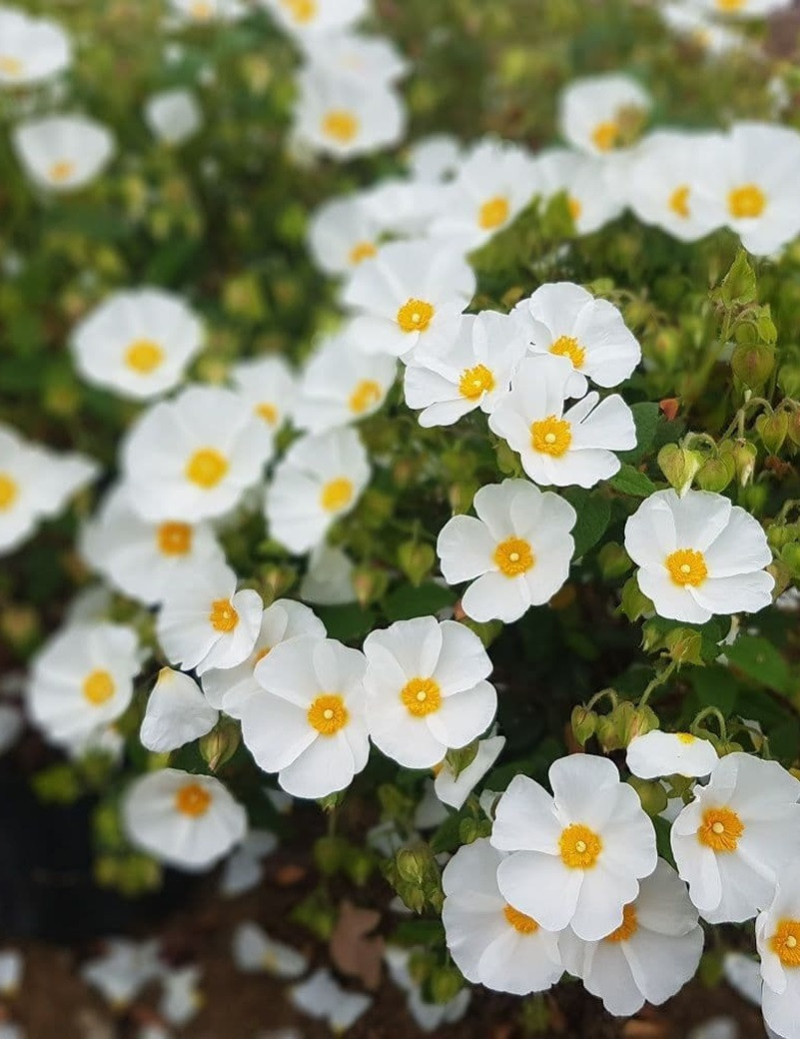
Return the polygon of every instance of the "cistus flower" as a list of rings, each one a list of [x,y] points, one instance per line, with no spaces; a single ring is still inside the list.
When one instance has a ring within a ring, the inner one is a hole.
[[[564,89],[559,100],[559,126],[562,136],[575,147],[595,155],[604,155],[630,144],[637,136],[652,104],[649,94],[634,80],[622,74],[609,73],[576,79]]]
[[[409,145],[407,152],[407,162],[411,177],[418,181],[440,183],[450,180],[458,171],[463,160],[463,152],[460,142],[454,137],[445,133],[436,133],[416,140]]]
[[[588,942],[577,937],[570,928],[559,937],[559,947],[565,969],[580,978],[589,992],[601,998],[607,1011],[618,1016],[634,1014],[646,1003],[661,1005],[695,975],[703,949],[704,935],[685,887],[671,866],[659,858],[654,872],[641,880],[638,897],[624,907],[622,924],[599,941]]]
[[[337,605],[356,602],[357,597],[353,582],[354,572],[354,565],[352,561],[342,549],[321,543],[312,550],[307,559],[307,569],[300,583],[300,597],[308,603],[324,606]]]
[[[578,754],[556,760],[548,772],[553,795],[527,776],[516,775],[497,805],[491,840],[493,847],[511,853],[498,867],[498,885],[503,896],[515,908],[533,918],[542,927],[555,932],[569,926],[582,940],[600,940],[624,924],[624,909],[639,893],[639,880],[651,874],[656,866],[655,831],[631,785],[620,782],[616,767],[608,759]]]
[[[710,774],[720,759],[711,742],[686,732],[668,733],[656,729],[647,733],[633,738],[627,747],[626,762],[629,769],[637,777],[648,779],[676,774],[687,777],[703,777]]]
[[[182,89],[173,89],[154,94],[146,102],[144,108],[144,119],[154,136],[163,143],[174,146],[182,144],[195,135],[201,128],[203,121],[202,111],[195,97],[190,91]]]
[[[48,191],[63,193],[76,191],[92,182],[111,160],[115,147],[114,137],[106,127],[95,121],[79,115],[57,115],[32,119],[17,125],[11,133],[12,145],[26,172],[35,185]]]
[[[171,7],[179,16],[188,22],[203,25],[218,21],[223,22],[235,22],[247,14],[248,8],[242,0],[170,0]]]
[[[54,77],[68,68],[71,62],[71,44],[68,36],[59,24],[49,19],[33,17],[22,11],[11,8],[3,8],[0,12],[0,87],[18,87],[41,83]]]
[[[501,753],[506,743],[506,738],[502,736],[492,736],[479,741],[475,756],[468,766],[461,770],[457,775],[447,759],[435,767],[434,790],[439,801],[456,809],[461,808],[474,788],[490,770]]]
[[[391,86],[403,78],[409,70],[409,65],[394,43],[386,38],[347,31],[330,32],[308,32],[301,37],[301,45],[311,65],[329,75],[350,80],[368,90],[378,86]]]
[[[484,732],[493,720],[497,703],[496,690],[486,679],[492,671],[492,663],[478,637],[464,626],[452,621],[438,622],[434,617],[422,617],[393,623],[386,629],[372,631],[363,642],[367,668],[364,682],[367,693],[367,715],[371,739],[381,751],[402,765],[412,768],[430,768],[441,761],[449,748],[462,748]]]
[[[690,897],[702,916],[711,923],[745,921],[772,902],[778,869],[800,854],[800,782],[776,762],[762,760],[740,751],[724,756],[713,770],[708,784],[694,786],[694,800],[687,805],[672,824],[671,844],[679,874],[689,885]]]
[[[123,824],[130,841],[165,864],[189,871],[205,870],[225,855],[244,838],[247,829],[246,812],[221,782],[213,777],[188,773],[181,770],[169,768],[147,773],[131,782],[124,795],[122,805]]]
[[[731,505],[730,499],[716,493],[690,490],[681,497],[671,489],[654,493],[643,502],[625,525],[625,550],[639,567],[637,579],[642,592],[651,599],[659,616],[687,622],[704,623],[715,614],[732,614],[740,611],[757,612],[770,604],[774,578],[763,569],[773,560],[764,529],[744,508]]]
[[[572,149],[556,148],[541,153],[537,158],[537,173],[543,195],[548,199],[559,193],[565,193],[568,209],[577,233],[581,235],[592,233],[620,215],[626,201],[621,186],[604,159]]]
[[[274,17],[280,26],[289,33],[303,39],[313,34],[321,33],[325,35],[350,27],[368,12],[368,0],[258,0]]]
[[[764,18],[774,12],[789,6],[789,0],[688,0],[688,6],[705,11],[719,18],[728,18],[738,20]]]
[[[207,734],[217,724],[219,713],[204,696],[200,688],[191,676],[165,667],[160,670],[156,683],[150,694],[139,734],[142,746],[151,751],[162,753],[175,750]]]
[[[309,224],[308,243],[310,251],[317,265],[327,274],[336,276],[351,273],[364,261],[376,256],[381,244],[381,226],[360,196],[341,199],[337,198],[323,203],[315,212]]]
[[[575,543],[570,533],[578,517],[570,503],[551,492],[542,492],[527,480],[508,480],[499,485],[487,485],[477,491],[473,503],[477,518],[461,515],[450,518],[437,538],[437,550],[444,579],[451,585],[466,581],[472,582],[462,597],[462,608],[467,615],[478,622],[496,618],[508,623],[517,620],[532,606],[546,603],[567,581]]]
[[[230,377],[233,388],[271,435],[275,435],[291,416],[298,389],[296,375],[284,359],[278,356],[241,361],[231,367]]]
[[[756,923],[756,942],[761,961],[761,975],[763,979],[761,1006],[765,1022],[774,1035],[789,1038],[800,1031],[800,891],[795,862],[782,867],[777,876],[774,897],[758,916]]]
[[[445,895],[442,916],[448,948],[455,962],[468,981],[485,985],[490,989],[522,995],[549,989],[563,974],[558,934],[541,928],[538,922],[508,903],[497,887],[497,871],[503,857],[486,839],[479,839],[469,845],[462,846],[447,864],[442,879]]]

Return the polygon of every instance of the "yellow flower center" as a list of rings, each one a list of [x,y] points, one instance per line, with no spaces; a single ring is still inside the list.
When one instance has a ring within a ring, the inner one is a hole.
[[[188,480],[202,488],[208,490],[216,486],[224,477],[228,470],[228,463],[225,457],[214,448],[205,448],[197,451],[190,457],[185,469],[185,474]]]
[[[550,353],[557,356],[561,356],[569,358],[575,368],[580,369],[584,363],[586,354],[585,349],[581,346],[576,338],[562,335],[557,338],[552,344],[550,348]]]
[[[744,832],[744,825],[736,812],[727,807],[707,809],[703,815],[702,822],[696,833],[700,843],[719,853],[727,853],[736,851],[739,840]]]
[[[678,549],[669,555],[664,562],[673,582],[680,587],[697,587],[703,584],[709,574],[703,554],[698,551],[690,549]]]
[[[677,732],[676,735],[679,741],[684,744],[689,745],[693,744],[697,738],[690,733],[684,732]]]
[[[139,374],[149,374],[160,366],[164,360],[165,355],[163,349],[154,341],[143,339],[131,343],[125,354],[125,364]]]
[[[401,689],[400,698],[410,714],[416,717],[424,717],[439,710],[441,706],[441,690],[439,685],[433,678],[414,677]]]
[[[567,207],[573,222],[577,222],[582,214],[583,206],[579,200],[573,196],[569,196],[567,200]]]
[[[749,183],[731,190],[728,197],[728,206],[730,214],[736,219],[755,218],[761,216],[765,208],[767,200],[762,190],[755,184]]]
[[[213,601],[209,619],[212,626],[217,632],[224,633],[228,633],[234,630],[238,624],[239,620],[239,614],[228,599],[220,599]]]
[[[5,510],[10,509],[18,497],[19,491],[17,482],[9,475],[4,473],[0,473],[0,510]]]
[[[22,61],[17,58],[12,56],[0,55],[0,73],[12,78],[17,78],[22,75],[24,68]]]
[[[618,943],[627,941],[635,934],[638,929],[638,923],[636,911],[633,903],[627,904],[623,907],[623,920],[620,926],[607,936],[604,941],[614,943]]]
[[[479,364],[473,367],[465,369],[461,374],[459,382],[459,392],[461,396],[471,401],[476,401],[485,393],[491,392],[496,386],[493,372],[483,364]]]
[[[543,420],[532,423],[530,430],[531,434],[531,445],[535,451],[557,457],[563,456],[568,450],[572,442],[571,423],[552,414]]]
[[[348,724],[349,718],[349,713],[341,697],[336,694],[324,694],[317,697],[312,703],[308,710],[307,717],[310,725],[323,736],[332,736]]]
[[[430,324],[435,312],[434,307],[427,301],[411,298],[400,307],[397,313],[396,320],[402,331],[409,333],[426,331]]]
[[[321,127],[323,135],[341,144],[347,144],[354,140],[359,130],[359,120],[350,112],[343,109],[336,109],[330,111],[324,116]]]
[[[354,492],[353,484],[348,478],[340,477],[326,483],[322,489],[320,500],[323,509],[329,512],[337,512],[343,509],[351,502]]]
[[[270,647],[265,647],[258,651],[255,657],[253,664],[254,668],[263,660],[268,656],[272,648]]]
[[[60,160],[51,164],[48,173],[50,181],[54,183],[62,183],[68,180],[75,173],[76,164],[70,160]]]
[[[364,240],[357,243],[353,246],[349,253],[348,258],[351,265],[356,266],[363,262],[364,260],[369,259],[377,255],[377,248],[372,242]]]
[[[478,222],[481,228],[485,230],[493,230],[503,225],[508,219],[510,211],[510,207],[508,199],[502,196],[496,196],[483,203],[479,211]]]
[[[690,215],[689,201],[690,187],[687,185],[681,185],[674,190],[671,194],[668,201],[668,206],[671,211],[679,217],[683,219],[688,219]]]
[[[189,7],[189,12],[193,18],[202,21],[208,20],[212,17],[214,12],[212,4],[209,0],[193,0]]]
[[[526,935],[533,934],[538,931],[539,925],[536,920],[518,910],[509,904],[506,904],[503,911],[506,920],[518,933]]]
[[[591,138],[595,146],[602,151],[609,151],[615,148],[618,142],[620,134],[620,125],[615,120],[599,122],[592,132]]]
[[[727,13],[739,11],[745,6],[747,0],[716,0],[716,6],[718,10]]]
[[[178,812],[190,817],[199,817],[205,814],[211,805],[212,797],[206,789],[197,783],[189,783],[180,788],[175,795],[175,806]]]
[[[358,384],[349,399],[349,408],[355,414],[361,414],[377,404],[381,400],[382,392],[381,386],[375,380],[362,380]]]
[[[111,675],[107,670],[93,670],[84,680],[82,688],[85,699],[94,706],[98,706],[108,701],[115,693],[115,684]]]
[[[562,860],[567,867],[574,869],[591,869],[595,864],[602,850],[602,841],[599,835],[583,824],[571,824],[563,830],[559,842],[559,849]]]
[[[255,406],[255,414],[265,421],[268,425],[273,426],[277,425],[279,414],[277,407],[273,404],[268,402],[263,402]]]
[[[770,947],[785,967],[800,968],[800,920],[783,918],[779,921],[775,933],[770,937],[769,942]]]
[[[159,550],[163,555],[170,556],[185,555],[191,551],[193,536],[193,530],[190,525],[182,522],[165,522],[159,526],[157,533],[157,541]]]
[[[306,24],[312,21],[316,18],[318,11],[318,7],[317,0],[281,0],[282,5],[296,22],[300,24]]]
[[[508,577],[515,577],[529,571],[535,564],[535,558],[530,545],[526,540],[512,536],[497,545],[493,557],[495,563],[501,572]]]

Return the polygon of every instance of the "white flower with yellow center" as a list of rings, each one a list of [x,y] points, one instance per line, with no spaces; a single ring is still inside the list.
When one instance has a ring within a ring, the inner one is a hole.
[[[590,234],[619,216],[627,200],[622,197],[619,189],[618,178],[614,177],[607,161],[580,151],[563,148],[546,150],[537,157],[537,171],[542,193],[547,198],[563,192],[576,230],[579,235]]]
[[[360,196],[329,200],[322,204],[315,212],[310,222],[308,236],[308,244],[314,260],[325,273],[333,276],[350,273],[363,262],[377,255],[382,228]]]
[[[659,858],[654,873],[641,880],[638,897],[624,906],[622,923],[604,938],[594,941],[581,940],[570,928],[561,934],[559,944],[565,970],[581,979],[588,992],[601,998],[606,1009],[613,1016],[633,1015],[646,1003],[659,1006],[676,993],[697,971],[704,944],[704,936],[685,886],[665,860]]]
[[[641,359],[641,347],[625,324],[619,310],[606,300],[596,298],[582,287],[569,282],[543,284],[527,299],[516,305],[513,314],[533,354],[546,354],[566,358],[571,364],[576,374],[569,386],[570,396],[582,396],[588,389],[587,380],[605,388],[613,387],[630,377]]]
[[[497,805],[491,840],[493,847],[512,853],[498,867],[498,883],[501,893],[513,907],[535,919],[541,927],[557,932],[569,925],[580,938],[590,941],[601,939],[623,924],[623,908],[637,897],[640,879],[653,873],[657,860],[654,828],[631,785],[620,782],[616,766],[607,759],[577,753],[555,761],[548,771],[553,797],[542,786],[522,774],[515,777]]]
[[[115,148],[114,138],[107,128],[93,120],[77,115],[57,115],[32,119],[17,125],[12,132],[12,144],[17,155],[31,180],[39,187],[56,192],[75,191],[87,185],[99,175],[111,159]]]
[[[233,391],[217,387],[191,386],[171,400],[159,402],[143,413],[127,433],[121,450],[123,467],[131,501],[142,517],[155,521],[182,521],[190,523],[222,515],[237,505],[245,491],[257,483],[273,448],[272,430],[254,412],[242,407],[241,397]]]
[[[695,7],[721,18],[741,19],[764,18],[773,12],[786,8],[790,5],[790,0],[687,0],[688,6]]]
[[[541,928],[537,921],[509,904],[497,888],[497,871],[503,857],[484,837],[470,844],[462,846],[448,863],[443,873],[442,882],[445,895],[442,917],[448,949],[457,966],[468,981],[482,984],[490,989],[522,995],[549,989],[563,974],[557,934]]]
[[[244,838],[247,828],[246,812],[217,778],[169,768],[149,773],[136,779],[126,790],[122,804],[123,824],[130,841],[165,864],[189,871],[200,871],[208,868],[225,855]]]
[[[488,414],[509,389],[513,373],[527,351],[525,339],[516,322],[499,312],[485,311],[477,315],[462,315],[455,338],[442,349],[431,351],[422,346],[415,351],[412,362],[405,370],[404,388],[406,403],[412,409],[422,409],[417,421],[424,427],[452,424],[464,415],[477,408]]]
[[[151,751],[161,753],[173,751],[209,733],[217,723],[219,714],[208,701],[194,679],[180,672],[165,667],[160,670],[157,680],[150,694],[139,734],[142,746]]]
[[[397,371],[397,359],[390,355],[374,354],[368,355],[354,347],[346,327],[341,333],[328,337],[321,342],[306,364],[300,383],[298,398],[293,411],[294,424],[299,428],[315,434],[352,423],[371,415],[380,408],[395,379]]]
[[[441,762],[450,748],[463,748],[486,730],[494,718],[497,702],[496,690],[486,679],[492,671],[492,664],[479,638],[465,626],[453,621],[438,622],[433,616],[394,622],[388,629],[371,631],[364,642],[367,670],[364,682],[367,693],[367,715],[371,738],[379,749],[402,765],[412,768],[430,768]]]
[[[418,139],[409,146],[407,154],[407,163],[412,177],[418,181],[437,183],[448,181],[456,175],[463,161],[463,152],[459,141],[449,134],[439,133]]]
[[[365,712],[364,674],[365,662],[363,654],[334,640],[310,636],[302,636],[278,645],[258,666],[258,682],[263,688],[261,693],[247,702],[242,711],[242,738],[258,765],[267,772],[277,772],[280,787],[289,794],[303,798],[321,798],[346,788],[366,765],[369,753],[369,741]]]
[[[282,28],[304,40],[316,33],[330,34],[349,27],[366,15],[368,11],[368,0],[259,0],[259,2],[271,12]]]
[[[449,520],[440,533],[436,544],[443,576],[450,585],[472,580],[462,599],[462,608],[467,615],[477,621],[496,619],[509,623],[519,619],[531,606],[546,603],[562,586],[567,579],[575,544],[570,533],[576,522],[576,513],[570,504],[552,492],[543,493],[529,481],[506,479],[502,484],[483,486],[474,496],[474,507],[478,519],[460,514]]]
[[[386,353],[405,357],[418,346],[431,353],[443,350],[454,340],[459,328],[461,314],[472,298],[476,284],[475,275],[459,250],[447,245],[436,245],[426,241],[387,243],[376,257],[361,264],[352,276],[343,293],[343,302],[356,315],[349,330],[355,343],[367,353]]]
[[[369,214],[384,233],[403,238],[423,239],[427,236],[431,222],[440,211],[444,196],[444,186],[440,183],[418,179],[414,180],[403,177],[386,177],[361,192],[359,196]]]
[[[355,431],[349,428],[341,428],[316,436],[305,436],[294,443],[277,467],[272,481],[267,490],[265,509],[270,535],[293,553],[302,554],[319,544],[332,524],[354,508],[370,477],[370,467],[366,451]]]
[[[324,625],[305,604],[286,599],[280,599],[273,602],[263,613],[259,632],[249,657],[241,664],[231,668],[209,670],[202,677],[203,690],[210,704],[235,718],[239,718],[247,703],[264,692],[256,676],[258,665],[280,644],[300,636],[314,636],[323,639],[326,634]]]
[[[628,768],[635,776],[646,779],[670,776],[674,774],[685,777],[704,777],[709,775],[717,764],[719,757],[712,743],[687,732],[668,733],[658,730],[653,730],[645,734],[634,737],[628,746],[626,760]]]
[[[183,89],[174,89],[160,92],[151,96],[144,105],[144,118],[149,129],[158,140],[169,145],[176,146],[184,143],[198,132],[203,122],[203,114],[195,96],[190,91]]]
[[[274,435],[291,416],[297,393],[297,380],[292,370],[284,359],[278,356],[241,361],[232,367],[230,376],[233,387],[250,408],[251,412],[270,434]]]
[[[774,892],[776,873],[784,864],[800,855],[800,782],[776,762],[760,760],[749,754],[736,752],[723,757],[713,771],[707,785],[694,787],[694,800],[682,810],[671,828],[671,845],[680,876],[688,883],[692,901],[705,919],[712,923],[746,921],[770,903]]]
[[[772,555],[763,528],[751,515],[718,493],[690,490],[681,498],[671,489],[654,493],[642,503],[625,527],[625,550],[639,567],[637,579],[642,592],[652,600],[658,615],[676,620],[703,624],[715,614],[733,614],[741,611],[756,612],[771,604],[774,578],[762,569],[772,562]]]
[[[13,551],[29,537],[42,520],[52,518],[60,513],[70,498],[96,477],[99,468],[94,461],[77,453],[57,453],[25,440],[13,429],[0,423],[0,555]]]
[[[609,395],[601,401],[597,392],[591,392],[569,408],[565,408],[567,398],[573,394],[575,382],[575,369],[571,359],[549,353],[525,359],[519,366],[512,381],[512,390],[497,405],[488,420],[491,430],[506,441],[513,450],[519,452],[524,470],[535,483],[543,485],[592,487],[600,481],[612,477],[622,465],[614,452],[636,447],[636,432],[631,410],[619,395]]]
[[[69,38],[59,24],[48,19],[32,17],[22,11],[11,8],[2,8],[0,12],[0,87],[17,87],[40,83],[57,75],[69,67],[71,60],[71,46]]]
[[[632,78],[615,72],[577,79],[564,89],[559,100],[559,126],[562,136],[576,148],[597,155],[603,155],[631,144],[638,135],[652,105],[649,94]]]
[[[772,1031],[767,1035],[785,1037],[800,1035],[800,888],[795,861],[778,872],[774,897],[758,916],[756,923],[756,942],[761,961],[761,975],[763,982],[761,1006],[766,1026]]]
[[[140,670],[141,659],[137,635],[131,627],[109,623],[68,625],[50,638],[34,658],[26,695],[29,714],[36,725],[52,743],[66,746],[85,740],[94,732],[122,715],[130,703],[133,693],[133,680]]]
[[[403,78],[409,70],[409,64],[393,42],[386,38],[345,31],[330,33],[309,33],[302,38],[301,44],[311,65],[331,76],[350,80],[368,90],[378,86],[393,85]]]
[[[732,51],[746,51],[748,47],[747,39],[742,33],[725,25],[720,24],[709,16],[711,12],[698,5],[697,0],[687,2],[681,0],[659,5],[658,12],[665,25],[676,34],[711,57],[716,57]],[[720,14],[726,14],[722,9],[726,0],[710,0],[714,9]],[[727,0],[727,4],[747,6],[748,0]],[[782,5],[785,0],[778,0]]]
[[[308,957],[291,947],[272,938],[255,921],[243,921],[233,930],[232,951],[234,963],[239,970],[249,973],[265,973],[280,979],[294,979],[304,974],[308,967]]]
[[[200,350],[203,342],[203,325],[180,297],[160,289],[147,288],[113,293],[82,320],[72,332],[71,345],[78,373],[88,382],[133,399],[142,400],[161,395],[175,387],[182,380],[186,367]]]
[[[401,98],[392,87],[377,85],[368,89],[361,83],[335,76],[313,67],[300,72],[297,80],[298,92],[294,110],[293,135],[299,143],[313,151],[343,161],[391,147],[399,143],[405,133],[406,113]]]
[[[434,791],[440,803],[457,809],[461,808],[474,788],[490,770],[504,748],[506,741],[504,736],[492,736],[479,741],[476,753],[471,763],[462,770],[457,775],[446,759],[435,768]]]
[[[253,590],[236,591],[236,574],[222,563],[213,563],[192,577],[191,583],[169,589],[158,615],[156,629],[159,642],[168,660],[186,670],[194,669],[200,675],[212,668],[232,668],[246,660],[251,653],[260,629],[263,607],[261,597]]]
[[[231,22],[239,20],[247,14],[249,8],[240,0],[169,0],[173,10],[185,21],[202,25],[217,22]]]

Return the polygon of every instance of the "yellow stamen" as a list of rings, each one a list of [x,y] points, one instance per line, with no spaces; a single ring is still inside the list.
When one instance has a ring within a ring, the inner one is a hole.
[[[144,339],[134,341],[127,349],[125,355],[125,364],[137,373],[145,375],[151,373],[161,365],[165,357],[163,349],[154,341]]]
[[[18,483],[9,475],[4,473],[0,473],[0,510],[9,510],[18,497],[19,493]]]
[[[275,426],[278,422],[279,414],[278,408],[274,404],[267,402],[263,402],[255,406],[255,413],[271,426]]]
[[[506,223],[510,213],[510,207],[508,199],[502,196],[497,196],[485,202],[480,208],[478,219],[479,226],[485,230],[494,230]]]
[[[208,490],[219,484],[229,470],[228,462],[222,454],[213,448],[204,448],[195,452],[188,461],[185,470],[185,474],[188,480],[202,488]]]
[[[175,798],[175,807],[181,814],[191,817],[199,817],[205,814],[211,805],[212,797],[206,789],[197,783],[189,783],[180,788],[177,792]]]
[[[348,724],[349,714],[342,698],[336,694],[324,694],[317,697],[308,709],[307,717],[310,725],[323,736],[332,736]]]
[[[459,393],[468,400],[476,401],[485,393],[491,392],[496,386],[493,372],[482,363],[475,366],[464,370],[461,374],[459,385]]]
[[[584,348],[580,346],[579,341],[573,337],[562,335],[557,338],[552,344],[549,352],[554,355],[567,357],[576,369],[580,369],[584,363],[586,353]]]
[[[382,395],[382,388],[375,380],[362,380],[358,384],[349,399],[349,409],[355,414],[362,414],[380,402]]]
[[[371,242],[364,240],[355,244],[350,251],[348,257],[350,264],[354,266],[361,264],[364,260],[372,258],[377,255],[377,247]]]
[[[16,57],[4,55],[0,55],[0,73],[10,78],[18,78],[22,76],[24,69],[22,61]]]
[[[354,496],[354,488],[352,483],[348,478],[340,477],[326,483],[322,489],[320,500],[323,509],[329,512],[337,512],[348,506]]]
[[[583,210],[583,205],[578,199],[573,196],[569,196],[567,200],[567,204],[570,215],[574,223],[579,220]]]
[[[676,735],[679,741],[684,744],[689,745],[693,744],[697,738],[693,735],[689,733],[685,732],[677,732]]]
[[[572,441],[571,424],[565,420],[552,415],[543,420],[532,423],[530,430],[531,434],[531,445],[535,451],[557,457],[561,457],[568,451]]]
[[[316,18],[318,11],[318,5],[317,0],[279,0],[291,16],[298,24],[307,24]]]
[[[115,690],[115,684],[112,676],[107,670],[93,670],[84,680],[82,689],[85,699],[94,706],[101,705],[113,697]]]
[[[696,833],[699,842],[719,853],[728,853],[736,851],[739,840],[744,832],[745,827],[737,813],[728,807],[708,808],[703,815],[702,822]]]
[[[323,118],[321,127],[323,135],[341,144],[347,144],[353,141],[359,132],[359,121],[351,112],[343,109],[329,111]]]
[[[396,320],[402,331],[409,333],[426,331],[430,324],[435,312],[434,307],[427,301],[411,298],[400,307],[397,313]]]
[[[191,551],[193,536],[193,530],[190,525],[182,522],[165,522],[159,526],[157,533],[158,548],[163,555],[172,556],[185,555]]]
[[[50,181],[54,183],[63,183],[71,178],[74,173],[77,165],[71,160],[60,160],[51,164],[48,173]]]
[[[668,201],[668,206],[671,211],[681,218],[686,219],[690,218],[689,197],[691,188],[687,185],[681,185],[674,190],[671,194]]]
[[[229,600],[224,599],[214,600],[209,617],[210,623],[215,630],[221,633],[228,633],[234,630],[237,626],[239,621],[239,617],[238,613]]]
[[[439,684],[432,678],[414,677],[401,689],[400,698],[410,714],[415,717],[424,717],[439,710],[441,706],[441,690]]]
[[[703,584],[708,576],[708,571],[704,556],[701,552],[690,549],[678,549],[669,555],[664,562],[674,584],[683,587],[697,587]]]
[[[764,193],[756,184],[751,183],[732,189],[728,194],[728,206],[730,214],[737,219],[754,219],[761,216],[766,206],[767,199]]]
[[[769,945],[785,967],[795,968],[800,967],[800,920],[784,918],[779,921],[775,933],[769,938]]]
[[[603,121],[596,126],[591,135],[591,138],[595,146],[601,151],[609,151],[615,148],[619,140],[621,128],[616,121]]]
[[[530,545],[526,540],[512,536],[497,545],[493,557],[495,563],[503,574],[508,577],[515,577],[528,571],[535,565],[535,558]]]
[[[506,904],[503,911],[506,920],[515,930],[521,934],[527,935],[536,933],[539,928],[538,921],[518,910],[509,904]]]
[[[559,848],[561,857],[564,864],[572,869],[591,869],[595,864],[602,850],[602,841],[599,835],[583,824],[572,824],[564,829],[559,840]]]
[[[627,941],[635,934],[638,929],[638,921],[636,911],[633,904],[626,904],[623,908],[623,920],[619,927],[607,936],[604,941],[614,943],[618,943]]]

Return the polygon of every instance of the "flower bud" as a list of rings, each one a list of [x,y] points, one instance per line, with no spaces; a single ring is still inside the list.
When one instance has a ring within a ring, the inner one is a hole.
[[[410,540],[400,545],[397,552],[398,565],[414,586],[419,586],[432,569],[436,560],[436,555],[433,547],[426,543],[420,543]]]
[[[731,359],[731,367],[734,374],[739,381],[750,389],[758,389],[764,385],[772,372],[775,361],[774,349],[763,343],[753,343],[751,344],[740,344],[734,349]]]
[[[366,607],[371,603],[383,596],[388,585],[388,575],[384,572],[368,566],[354,568],[352,581],[358,602],[362,607]]]
[[[199,740],[199,750],[202,757],[212,772],[216,772],[219,768],[232,758],[239,746],[241,739],[240,727],[236,721],[223,716],[213,730]]]
[[[780,556],[781,561],[787,568],[792,578],[796,580],[800,579],[800,543],[796,542],[791,542],[785,545],[781,551]]]
[[[737,439],[732,448],[732,455],[735,465],[737,480],[742,488],[752,481],[757,457],[757,450],[754,444],[744,439]]]
[[[631,775],[627,783],[634,788],[639,796],[642,807],[647,814],[652,817],[658,816],[666,808],[668,801],[666,791],[660,782],[653,780],[645,780]]]
[[[800,446],[800,409],[796,409],[789,413],[787,424],[787,435],[792,444],[796,446]]]
[[[723,491],[735,477],[736,473],[735,463],[731,454],[727,452],[705,461],[696,474],[695,482],[701,490],[719,493]]]
[[[657,459],[660,469],[672,487],[682,494],[690,487],[693,479],[703,462],[702,456],[698,453],[682,447],[676,444],[667,444],[660,449]]]
[[[654,612],[654,606],[652,602],[640,589],[635,575],[627,580],[622,590],[621,607],[623,614],[632,622],[643,616],[649,615]]]
[[[430,991],[433,1002],[437,1004],[446,1004],[455,998],[463,987],[464,979],[459,970],[453,964],[445,966],[437,967],[432,974],[430,981]]]
[[[794,363],[785,363],[780,368],[778,374],[778,384],[787,397],[796,398],[800,397],[800,364]]]
[[[695,630],[686,628],[676,628],[667,633],[665,640],[671,659],[681,664],[688,663],[702,666],[704,662],[701,654],[702,644],[702,638],[701,633]]]
[[[768,414],[763,414],[758,417],[755,424],[758,433],[764,446],[771,455],[779,452],[787,436],[789,423],[787,411],[780,409]]]
[[[417,885],[422,885],[430,871],[435,865],[430,848],[424,844],[418,844],[414,846],[401,849],[396,853],[395,860],[398,873],[402,880]]]
[[[612,580],[620,577],[631,569],[632,561],[622,546],[615,542],[608,542],[602,546],[597,557],[603,579]]]
[[[582,748],[587,742],[594,735],[597,730],[599,719],[598,714],[582,705],[577,705],[573,710],[571,716],[571,721],[572,731],[576,741]]]

